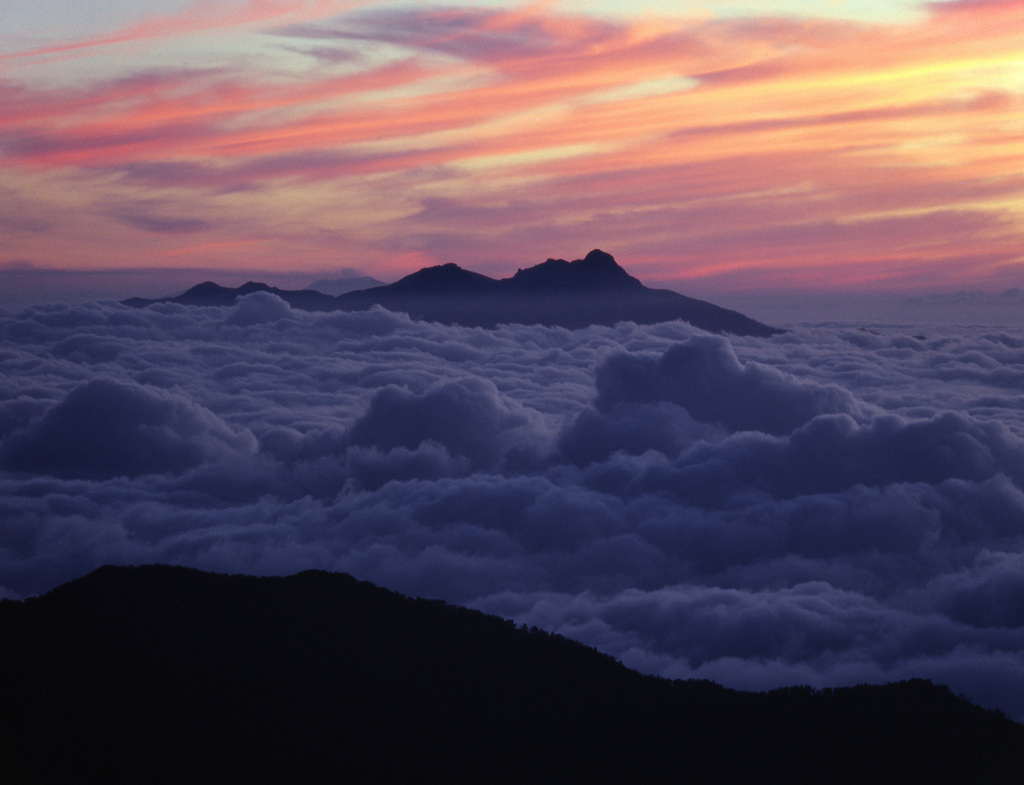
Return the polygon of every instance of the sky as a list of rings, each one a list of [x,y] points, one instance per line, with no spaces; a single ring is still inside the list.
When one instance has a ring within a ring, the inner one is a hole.
[[[673,678],[706,678],[744,690],[805,684],[822,687],[926,677],[1024,722],[1024,341],[1019,330],[955,326],[803,325],[769,338],[711,336],[680,322],[578,329],[510,325],[491,330],[419,323],[386,311],[316,313],[295,311],[272,294],[258,291],[229,308],[160,304],[137,310],[112,302],[0,312],[0,597],[31,597],[106,564],[166,563],[230,573],[285,575],[311,568],[341,571],[412,596],[440,598],[569,636],[614,656],[632,668]]]
[[[574,259],[599,246],[640,278],[708,298],[754,292],[997,292],[1022,285],[1024,256],[1024,3],[1014,0],[774,2],[431,2],[401,3],[336,0],[36,0],[0,0],[0,289],[32,291],[21,298],[84,299],[95,291],[155,296],[172,293],[203,277],[234,285],[254,277],[294,287],[347,267],[389,281],[428,265],[450,262],[500,278],[550,257]]]

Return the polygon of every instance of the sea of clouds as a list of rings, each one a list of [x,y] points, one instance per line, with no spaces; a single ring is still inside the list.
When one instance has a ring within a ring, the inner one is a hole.
[[[925,676],[1024,721],[1024,335],[995,328],[805,325],[768,340],[709,335],[682,323],[576,330],[522,326],[485,330],[417,323],[387,311],[318,314],[295,311],[275,296],[257,292],[230,308],[193,308],[167,304],[136,310],[109,302],[0,312],[0,596],[19,598],[41,593],[106,563],[170,563],[218,571],[276,575],[312,568],[344,571],[407,594],[443,598],[567,635],[614,655],[631,667],[671,677],[699,677],[746,689],[806,683],[818,687]]]

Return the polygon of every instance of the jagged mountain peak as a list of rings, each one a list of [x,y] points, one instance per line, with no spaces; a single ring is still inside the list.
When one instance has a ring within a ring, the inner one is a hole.
[[[562,259],[548,259],[544,263],[525,269],[520,269],[509,281],[513,286],[531,290],[555,288],[560,290],[569,289],[592,291],[596,289],[633,289],[642,288],[641,282],[626,272],[611,255],[596,249],[588,253],[586,257],[569,262]]]

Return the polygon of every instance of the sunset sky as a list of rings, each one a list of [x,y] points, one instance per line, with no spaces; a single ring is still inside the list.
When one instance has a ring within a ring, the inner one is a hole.
[[[596,246],[610,252],[634,275],[701,291],[813,289],[931,291],[1024,287],[1024,2],[1008,0],[919,3],[905,0],[681,2],[616,3],[608,1],[401,3],[330,0],[0,0],[0,267],[9,274],[32,269],[189,270],[303,275],[353,268],[385,280],[448,261],[500,278],[550,257],[577,258]]]

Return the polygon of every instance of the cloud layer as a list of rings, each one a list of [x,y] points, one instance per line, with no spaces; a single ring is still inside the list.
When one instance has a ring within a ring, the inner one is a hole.
[[[698,332],[681,323],[577,330],[515,326],[490,331],[416,323],[386,311],[319,314],[294,311],[272,295],[258,292],[231,308],[191,309],[168,304],[137,311],[112,304],[38,308],[0,316],[0,592],[13,597],[41,592],[104,563],[164,562],[225,571],[281,574],[311,567],[342,570],[410,594],[442,597],[557,631],[598,647],[645,671],[757,688],[804,682],[818,686],[925,676],[1024,719],[1024,604],[1020,601],[1024,555],[1024,343],[1010,335],[983,329],[805,327],[772,339],[727,339]]]

